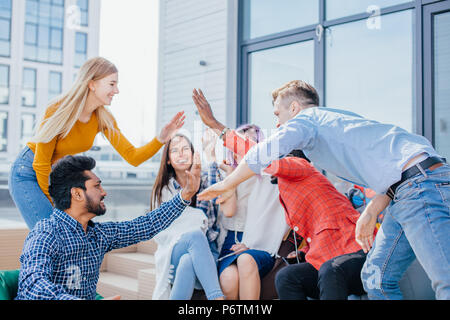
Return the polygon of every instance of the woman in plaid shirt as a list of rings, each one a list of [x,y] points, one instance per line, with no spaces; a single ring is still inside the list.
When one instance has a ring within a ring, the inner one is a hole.
[[[198,201],[194,195],[190,207],[168,228],[154,237],[158,245],[158,249],[155,254],[156,264],[156,286],[152,299],[190,300],[195,289],[204,289],[207,299],[223,298],[223,294],[219,284],[216,266],[216,260],[218,256],[217,239],[219,232],[217,224],[217,217],[218,207],[213,200],[207,201]],[[160,169],[153,188],[151,203],[152,209],[160,206],[165,202],[170,200],[186,183],[186,172],[192,166],[194,159],[194,148],[190,140],[182,134],[176,134],[164,148],[162,156]],[[203,148],[211,163],[208,170],[202,172],[200,191],[221,180],[214,152],[215,140],[206,138],[203,142]]]

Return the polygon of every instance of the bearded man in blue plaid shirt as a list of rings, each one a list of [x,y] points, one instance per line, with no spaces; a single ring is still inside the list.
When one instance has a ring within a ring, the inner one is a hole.
[[[95,299],[101,263],[105,254],[111,250],[129,246],[139,242],[148,240],[167,227],[177,218],[190,203],[191,199],[199,189],[201,171],[199,157],[197,153],[189,174],[187,184],[172,200],[162,204],[159,208],[133,220],[124,222],[95,223],[91,220],[95,217],[105,214],[106,208],[103,200],[107,194],[101,185],[101,181],[92,171],[95,166],[95,160],[89,157],[79,156],[68,156],[60,160],[54,167],[51,174],[49,191],[55,206],[52,216],[39,222],[28,235],[20,258],[21,266],[17,300],[38,300]],[[121,298],[117,296],[112,299]]]

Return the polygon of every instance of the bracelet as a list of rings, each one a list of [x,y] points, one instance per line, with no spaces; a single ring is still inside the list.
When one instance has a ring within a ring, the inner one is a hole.
[[[221,133],[219,137],[219,139],[223,139],[222,138],[226,133],[229,129],[230,128],[225,127]]]

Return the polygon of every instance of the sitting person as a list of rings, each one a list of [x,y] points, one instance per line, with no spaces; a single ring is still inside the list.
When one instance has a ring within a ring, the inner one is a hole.
[[[20,259],[21,265],[19,279],[17,300],[44,300],[95,299],[100,268],[104,255],[111,250],[129,246],[150,239],[167,227],[181,214],[190,203],[190,200],[198,190],[200,183],[200,166],[195,164],[187,174],[187,180],[184,188],[173,197],[171,201],[162,204],[159,208],[131,221],[119,222],[93,223],[92,218],[106,214],[104,199],[107,194],[101,185],[101,181],[92,171],[96,164],[93,158],[82,156],[66,156],[56,163],[50,175],[49,192],[55,204],[54,211],[50,218],[39,221],[26,238]]]
[[[192,298],[195,289],[204,289],[207,299],[223,299],[223,294],[219,284],[217,272],[216,259],[218,255],[216,242],[217,234],[217,206],[211,201],[197,202],[194,195],[192,203],[169,227],[154,237],[159,247],[155,253],[156,275],[156,285],[153,294],[153,299],[187,300]],[[179,189],[184,187],[187,182],[187,172],[195,162],[201,162],[197,153],[198,159],[194,159],[194,147],[188,138],[181,134],[176,134],[164,148],[162,156],[160,169],[152,191],[151,208],[157,208],[177,195]],[[215,140],[207,139],[205,134],[203,148],[211,163],[209,170],[203,172],[200,191],[217,181],[220,177],[214,154]]]
[[[338,192],[328,179],[310,164],[302,152],[299,157],[289,156],[283,159],[274,161],[263,171],[278,178],[279,200],[285,209],[286,221],[292,229],[306,241],[306,245],[302,248],[303,256],[297,259],[299,263],[285,267],[277,274],[276,283],[279,299],[304,299],[308,296],[313,298],[330,299],[346,299],[350,293],[360,294],[364,293],[360,277],[361,269],[367,257],[354,238],[356,224],[359,214],[344,195]],[[232,150],[243,158],[250,149],[257,143],[253,140],[239,135],[235,130],[223,130],[224,126],[214,118],[208,102],[202,93],[194,92],[197,107],[206,124],[210,124],[211,128],[217,132],[223,132],[224,145]],[[209,199],[213,193],[219,195],[225,193],[227,198],[236,185],[232,183],[236,177],[236,172],[232,172],[226,179],[202,192],[198,197],[202,199]],[[335,257],[334,263],[329,263],[322,269],[322,265]]]
[[[270,183],[270,176],[265,175],[248,180],[245,184],[239,185],[235,192],[225,201],[221,201],[221,208],[225,216],[223,223],[228,230],[219,258],[218,266],[221,286],[228,300],[255,300],[260,298],[261,290],[261,279],[271,271],[275,261],[275,257],[288,228],[283,216],[283,210],[277,198],[277,186]],[[264,138],[259,127],[252,125],[243,125],[236,130],[258,143]],[[228,173],[232,172],[232,168],[237,166],[240,161],[241,157],[230,152],[228,158],[231,165],[227,171]],[[272,232],[268,234],[261,231],[270,227]]]

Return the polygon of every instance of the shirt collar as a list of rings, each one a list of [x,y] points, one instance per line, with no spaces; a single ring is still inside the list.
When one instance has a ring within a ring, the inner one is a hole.
[[[181,187],[178,182],[177,182],[175,178],[172,178],[173,188],[174,186],[175,190],[179,190]]]
[[[64,211],[54,208],[53,212],[53,216],[58,220],[64,224],[75,230],[79,229],[78,228],[84,232],[84,230],[82,226],[79,222]],[[88,227],[93,227],[94,223],[91,221],[88,222]]]

